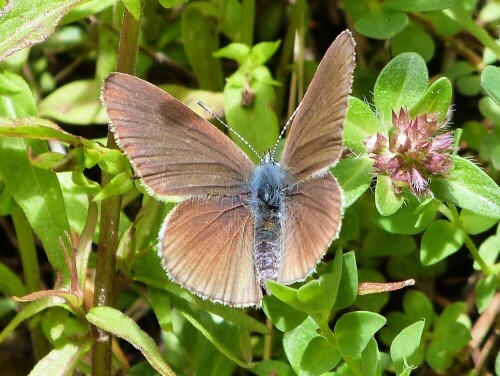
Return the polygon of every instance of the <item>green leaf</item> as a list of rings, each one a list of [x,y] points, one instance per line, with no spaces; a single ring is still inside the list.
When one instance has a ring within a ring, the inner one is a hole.
[[[463,131],[461,137],[461,141],[465,142],[468,146],[468,148],[473,150],[477,152],[481,149],[481,145],[485,139],[488,133],[486,125],[478,121],[472,120],[464,123],[462,127]],[[497,144],[495,141],[494,143],[496,146]]]
[[[133,183],[129,175],[125,172],[121,172],[113,177],[106,186],[101,189],[98,194],[94,197],[94,201],[98,202],[103,200],[109,197],[113,196],[127,193],[133,187]]]
[[[417,247],[414,238],[407,235],[393,234],[375,227],[368,232],[368,233],[364,239],[362,250],[363,257],[383,257],[388,256],[409,254],[415,251]]]
[[[48,0],[36,2],[24,1],[9,1],[7,5],[0,10],[0,17],[2,21],[0,24],[0,61],[20,50],[32,46],[43,41],[52,33],[62,16],[68,12],[77,5],[84,2],[86,0]]]
[[[457,227],[451,222],[444,220],[437,220],[430,225],[423,234],[421,242],[421,261],[424,266],[435,264],[440,261],[459,250],[462,246],[465,238],[465,234],[463,230]]]
[[[188,3],[184,8],[182,14],[181,23],[182,39],[185,52],[192,67],[201,89],[216,91],[222,90],[223,84],[223,76],[220,61],[213,56],[213,53],[219,49],[218,39],[216,38],[217,22],[219,15],[219,11],[213,4],[206,2]]]
[[[402,12],[383,9],[379,11],[369,13],[361,18],[354,24],[354,28],[360,33],[370,38],[385,40],[390,38],[398,32],[404,29],[408,22],[408,17]]]
[[[254,67],[265,64],[276,52],[280,46],[281,42],[280,40],[273,42],[261,42],[252,47],[250,56]]]
[[[56,124],[41,118],[28,116],[17,119],[4,118],[0,118],[0,136],[34,138],[48,140],[56,140],[73,145],[81,144],[80,143],[79,137],[75,136],[64,131]]]
[[[0,278],[0,291],[3,295],[8,296],[21,296],[26,294],[26,288],[21,279],[8,267],[2,263],[0,263],[0,274],[3,278]]]
[[[300,311],[304,311],[306,307],[298,300],[297,295],[298,290],[289,286],[286,286],[272,280],[267,280],[266,284],[270,292],[280,300],[285,303],[294,308]]]
[[[463,76],[456,79],[456,86],[458,91],[462,94],[466,96],[475,96],[480,93],[481,88],[480,85],[480,76],[477,74],[473,74],[471,75]]]
[[[389,9],[398,10],[406,12],[425,12],[429,11],[445,9],[454,5],[458,0],[442,0],[438,1],[432,0],[387,0],[382,3],[385,9]]]
[[[0,180],[3,180],[8,191],[23,210],[35,233],[41,241],[48,258],[53,268],[62,271],[67,278],[67,271],[59,240],[65,233],[69,235],[70,231],[61,190],[55,173],[33,167],[28,157],[29,148],[36,155],[48,152],[47,144],[43,141],[15,138],[0,137]],[[14,118],[26,116],[36,116],[36,108],[29,87],[21,78],[8,72],[5,72],[0,76],[0,80],[9,81],[19,89],[17,93],[0,97],[0,115]]]
[[[263,360],[265,361],[256,362],[254,367],[249,370],[253,373],[258,376],[268,376],[274,374],[281,376],[294,376],[296,375],[291,367],[288,363],[284,361],[272,360]]]
[[[299,376],[312,376],[321,375],[335,367],[341,361],[341,356],[338,350],[325,338],[321,336],[318,336],[311,339],[304,351],[301,359]]]
[[[223,354],[230,360],[243,368],[250,368],[252,365],[249,359],[241,359],[245,356],[238,354],[241,352],[238,346],[241,340],[237,328],[225,322],[217,323],[208,313],[201,310],[195,310],[185,301],[172,294],[171,299],[174,306],[181,312],[182,316],[208,340],[217,350]]]
[[[132,14],[133,18],[137,21],[139,21],[141,17],[141,0],[122,0],[122,1],[130,14]]]
[[[391,178],[389,176],[381,175],[377,175],[377,183],[375,189],[375,204],[378,212],[383,216],[389,216],[394,214],[400,209],[404,202],[404,196],[395,192]]]
[[[500,124],[500,105],[497,104],[494,100],[489,97],[484,97],[480,99],[479,104],[479,109],[481,113],[484,116],[490,119],[496,124]]]
[[[378,349],[377,342],[373,337],[368,343],[368,344],[361,354],[363,370],[363,376],[379,376],[382,374],[381,365],[381,360],[380,353]]]
[[[476,21],[472,19],[472,12],[467,12],[461,5],[457,4],[457,5],[451,8],[443,10],[443,13],[454,21],[461,25],[461,26],[481,42],[484,46],[490,49],[498,58],[500,55],[500,46],[497,45],[495,41],[485,29],[476,23]]]
[[[237,132],[259,153],[272,149],[279,135],[279,126],[277,117],[272,107],[275,99],[275,95],[273,86],[267,83],[254,79],[249,83],[249,87],[234,80],[228,79],[227,83],[224,89],[225,105],[225,113],[228,124]],[[259,157],[243,142],[238,137],[231,135],[234,142],[240,146],[255,163],[259,162]],[[244,95],[247,90],[252,91],[253,103],[250,105],[245,105]],[[267,72],[268,79],[272,79],[270,72],[263,67]]]
[[[442,121],[447,118],[452,99],[452,85],[448,78],[444,77],[441,77],[432,84],[427,90],[423,97],[410,109],[410,116],[414,118],[420,115],[438,113],[437,121]]]
[[[148,287],[147,290],[151,301],[151,305],[160,325],[162,330],[168,332],[173,332],[172,316],[170,300],[166,292],[156,288]]]
[[[425,321],[421,320],[403,329],[394,339],[390,348],[391,357],[397,374],[399,375],[408,370],[415,368],[418,364],[412,361],[412,358],[416,353],[419,347],[423,331],[425,325]]]
[[[477,284],[475,297],[477,309],[480,314],[484,312],[489,305],[496,293],[499,283],[497,275],[493,274],[480,279]]]
[[[348,108],[344,125],[343,137],[345,145],[354,151],[360,153],[366,152],[366,148],[364,142],[367,138],[377,133],[383,133],[384,129],[378,118],[367,103],[355,97],[349,96]]]
[[[102,82],[94,80],[83,80],[79,81],[74,81],[59,88],[42,100],[39,104],[40,116],[49,117],[62,122],[79,125],[106,124],[109,122],[105,109],[100,103],[99,98],[101,91]]]
[[[56,306],[60,306],[66,303],[64,299],[58,296],[50,296],[41,298],[34,301],[23,306],[23,308],[3,329],[0,333],[0,343],[4,341],[22,322],[32,317],[38,313],[48,308]]]
[[[356,298],[358,286],[358,278],[356,260],[354,251],[343,254],[342,267],[342,271],[341,278],[336,300],[332,309],[337,310],[342,309],[352,305]]]
[[[344,210],[351,206],[371,185],[372,178],[371,171],[372,173],[373,160],[364,154],[358,157],[350,157],[340,160],[331,170],[341,187],[343,194],[343,208]]]
[[[300,370],[300,364],[304,353],[310,341],[317,336],[318,324],[309,316],[304,322],[291,331],[284,334],[283,337],[283,348],[289,362],[296,374],[299,374]]]
[[[496,224],[498,221],[497,219],[481,215],[470,211],[464,208],[460,213],[460,217],[462,221],[462,227],[465,232],[472,235],[476,235],[486,231]]]
[[[392,38],[391,45],[391,51],[393,56],[408,52],[416,52],[427,62],[431,60],[434,55],[435,49],[435,44],[433,38],[420,26],[409,22],[405,29],[398,33]]]
[[[495,66],[490,65],[485,68],[482,73],[481,78],[481,85],[492,99],[500,106],[500,68]]]
[[[425,326],[428,330],[433,322],[435,316],[434,309],[432,303],[426,295],[420,291],[410,290],[405,295],[403,299],[403,308],[405,312],[410,318],[412,321],[423,320],[425,321]]]
[[[483,170],[472,162],[459,156],[452,156],[453,166],[445,177],[437,177],[431,180],[430,185],[432,191],[438,199],[449,202],[477,214],[494,218],[500,218],[500,188]]]
[[[358,311],[356,312],[350,312],[341,316],[335,325],[334,331],[340,351],[343,356],[354,356],[362,352],[374,334],[384,326],[387,320],[382,316],[375,313],[364,311]]]
[[[59,25],[66,25],[85,18],[91,15],[94,15],[115,4],[115,0],[88,0],[79,3],[82,3],[74,8],[63,17],[59,23]]]
[[[263,299],[263,311],[277,329],[283,332],[287,332],[292,330],[303,322],[307,317],[306,313],[295,309],[283,302],[273,295],[272,296],[266,295]]]
[[[72,374],[82,356],[90,350],[91,346],[90,342],[78,344],[69,342],[60,347],[56,348],[51,351],[39,361],[31,371],[29,375],[34,376],[55,375],[53,376],[62,375],[60,376]]]
[[[164,8],[169,9],[184,3],[186,3],[190,0],[159,0],[159,2]]]
[[[413,53],[404,53],[392,59],[383,69],[377,79],[374,89],[374,100],[377,111],[379,117],[388,129],[392,126],[392,111],[396,112],[403,108],[410,109],[416,104],[425,93],[428,87],[428,73],[426,65],[424,61],[420,55]]]
[[[450,366],[460,350],[464,348],[471,339],[471,335],[470,331],[471,327],[470,319],[465,314],[465,303],[458,302],[447,305],[441,315],[434,321],[434,330],[431,341],[427,348],[426,355],[426,362],[434,369],[443,372]],[[452,342],[449,338],[453,338]]]
[[[397,234],[412,235],[420,233],[428,226],[432,223],[436,215],[436,206],[432,203],[424,203],[420,204],[415,198],[410,197],[405,205],[393,215],[387,216],[378,215],[375,222],[383,229],[391,233]]]
[[[484,262],[488,265],[493,265],[496,261],[500,253],[500,235],[492,235],[482,242],[479,248],[479,253]],[[481,270],[481,268],[477,261],[474,261],[473,268],[476,270]]]
[[[307,312],[329,312],[336,298],[338,290],[338,286],[340,281],[340,275],[324,274],[317,279],[311,280],[299,288],[297,292],[297,297],[299,301],[307,307],[308,307]],[[340,266],[342,262],[342,256],[339,256]]]
[[[138,326],[136,322],[116,309],[109,307],[92,307],[85,317],[92,324],[125,340],[131,344],[141,352],[152,366],[161,374],[166,375],[176,375],[164,360],[156,344],[152,338]]]
[[[241,43],[232,43],[228,45],[213,53],[214,57],[231,59],[236,61],[241,66],[247,59],[250,53],[251,48],[245,44]]]

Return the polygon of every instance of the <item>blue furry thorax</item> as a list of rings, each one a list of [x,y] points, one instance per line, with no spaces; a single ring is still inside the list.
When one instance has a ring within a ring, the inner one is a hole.
[[[251,204],[258,205],[264,204],[266,206],[270,208],[280,208],[282,204],[284,196],[283,190],[287,186],[288,180],[288,175],[280,164],[266,157],[263,162],[255,168],[250,184],[250,189],[252,197]]]

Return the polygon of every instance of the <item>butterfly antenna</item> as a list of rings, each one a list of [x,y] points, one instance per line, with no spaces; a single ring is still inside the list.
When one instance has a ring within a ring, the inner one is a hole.
[[[239,139],[257,156],[261,162],[264,162],[262,158],[256,150],[237,132],[227,124],[220,119],[206,104],[201,101],[197,101],[197,104],[200,106],[210,114],[222,124],[230,131]]]
[[[278,138],[270,154],[272,159],[274,160],[274,156],[276,152],[279,142],[282,138],[286,131],[289,125],[290,125],[298,111],[300,107],[300,105],[299,105],[292,114],[280,133]]]

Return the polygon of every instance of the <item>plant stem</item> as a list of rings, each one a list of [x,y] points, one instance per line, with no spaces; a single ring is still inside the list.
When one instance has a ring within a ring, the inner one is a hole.
[[[242,19],[241,32],[241,43],[243,43],[250,47],[252,46],[253,42],[254,19],[255,17],[255,0],[243,0],[242,2],[241,21]]]
[[[266,320],[266,325],[269,330],[269,334],[266,334],[264,337],[263,359],[263,360],[267,360],[271,359],[272,349],[272,340],[273,338],[272,333],[273,329],[273,325],[270,319],[268,317]]]
[[[103,200],[101,208],[101,216],[100,231],[96,265],[96,273],[94,297],[94,306],[113,306],[115,301],[114,288],[116,269],[116,253],[118,242],[118,232],[122,198],[118,195]],[[140,22],[134,19],[132,15],[125,8],[118,54],[117,70],[126,73],[133,73],[135,65],[140,27]],[[96,327],[92,327],[95,340],[92,350],[92,375],[97,376],[106,376],[111,374],[111,334]],[[104,171],[102,171],[101,179],[103,188],[108,184],[112,176]],[[117,148],[113,135],[108,130],[107,144],[109,148]]]
[[[40,274],[37,257],[34,237],[32,229],[23,211],[19,205],[15,204],[12,207],[11,214],[18,243],[18,249],[20,254],[23,271],[24,280],[26,287],[28,293],[34,292],[40,290]],[[40,321],[31,320],[29,327],[30,333],[35,354],[37,359],[44,357],[49,351],[49,344],[41,330]]]
[[[487,264],[483,259],[479,253],[477,248],[468,234],[464,231],[465,236],[464,241],[466,246],[472,255],[474,259],[479,265],[482,271],[487,275],[491,274],[492,272],[491,268]],[[460,216],[456,207],[451,204],[447,204],[453,217],[453,221],[457,227],[459,227],[463,230],[462,222]]]
[[[280,86],[276,87],[276,110],[277,116],[281,116],[284,106],[285,91],[287,78],[290,69],[289,65],[293,50],[296,31],[299,25],[300,21],[304,16],[306,4],[305,0],[297,0],[293,7],[288,29],[282,46],[282,50],[276,72],[276,80],[280,82]]]

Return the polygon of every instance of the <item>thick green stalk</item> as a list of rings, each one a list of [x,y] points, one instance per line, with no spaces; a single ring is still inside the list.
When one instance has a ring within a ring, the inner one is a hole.
[[[116,269],[116,252],[118,244],[118,231],[122,200],[121,196],[114,196],[104,200],[101,207],[101,222],[96,267],[96,273],[94,297],[94,306],[113,306],[115,302],[114,288]],[[125,8],[118,54],[117,70],[126,73],[133,73],[135,65],[140,27],[140,21],[135,20],[131,14]],[[95,340],[92,350],[92,375],[97,376],[106,376],[111,374],[111,334],[94,326],[93,331]],[[108,184],[112,176],[102,170],[101,182],[103,187]],[[113,135],[108,131],[108,148],[117,148]]]
[[[278,116],[281,116],[284,106],[286,84],[288,75],[290,71],[290,63],[293,52],[296,31],[299,26],[301,20],[304,16],[306,5],[305,0],[297,0],[293,7],[288,28],[282,47],[282,51],[280,56],[276,74],[276,80],[280,82],[280,86],[276,87],[276,112]]]
[[[241,42],[249,46],[252,46],[253,42],[254,21],[255,15],[255,0],[242,0],[242,14],[241,21],[242,19],[241,32]]]
[[[20,205],[14,204],[12,208],[11,214],[18,243],[18,249],[20,254],[23,271],[24,280],[28,294],[39,290],[41,285],[40,280],[40,274],[33,231]],[[32,321],[29,326],[30,333],[35,354],[37,359],[40,359],[49,352],[49,344],[42,332],[38,321]]]

